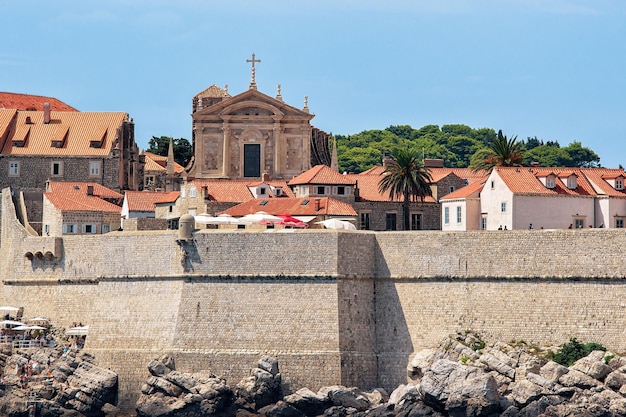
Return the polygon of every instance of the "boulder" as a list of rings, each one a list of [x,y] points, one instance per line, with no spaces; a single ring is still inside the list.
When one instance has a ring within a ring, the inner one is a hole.
[[[604,363],[604,359],[605,351],[594,351],[587,356],[576,361],[570,368],[583,373],[598,381],[602,381],[612,370],[609,366]]]
[[[302,388],[294,393],[284,397],[284,401],[291,406],[297,409],[305,415],[311,417],[322,414],[325,409],[329,407],[332,403],[328,395],[320,395],[307,388]]]

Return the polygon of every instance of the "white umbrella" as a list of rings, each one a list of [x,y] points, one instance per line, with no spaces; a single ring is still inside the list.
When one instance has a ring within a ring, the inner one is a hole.
[[[283,219],[280,217],[272,215],[262,211],[260,211],[253,214],[246,215],[239,220],[243,223],[251,223],[272,222],[281,222]]]
[[[36,318],[28,319],[29,322],[42,322],[47,323],[49,320],[47,318],[41,317],[34,317]]]
[[[14,307],[10,306],[0,306],[0,311],[8,311],[15,312],[19,311],[19,308]]]
[[[356,228],[353,224],[349,223],[349,222],[331,218],[331,219],[320,221],[315,223],[324,225],[325,228],[330,229],[356,230]]]
[[[216,224],[213,222],[215,222],[217,218],[206,214],[195,215],[195,222],[201,224]]]
[[[0,322],[0,326],[24,326],[25,324],[21,322],[12,320],[3,320],[1,321]]]

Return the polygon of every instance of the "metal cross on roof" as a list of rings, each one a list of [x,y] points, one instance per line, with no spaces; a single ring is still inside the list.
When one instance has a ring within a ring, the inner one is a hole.
[[[256,82],[255,79],[255,63],[259,63],[262,61],[260,60],[255,59],[255,55],[256,54],[252,53],[252,59],[247,59],[246,62],[248,62],[252,64],[251,71],[251,80],[250,87],[248,88],[256,90],[257,88]]]

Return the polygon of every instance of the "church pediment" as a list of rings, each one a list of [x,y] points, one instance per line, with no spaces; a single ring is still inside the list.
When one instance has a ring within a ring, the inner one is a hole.
[[[194,116],[206,116],[210,115],[217,116],[277,116],[283,117],[288,116],[296,116],[310,120],[315,116],[290,105],[252,89],[242,93],[228,98],[211,106],[194,113]]]

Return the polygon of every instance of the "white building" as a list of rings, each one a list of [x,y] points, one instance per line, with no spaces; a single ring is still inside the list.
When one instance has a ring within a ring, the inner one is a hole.
[[[626,175],[622,169],[588,168],[499,167],[495,167],[482,187],[471,185],[448,195],[441,199],[442,207],[442,230],[485,230],[542,228],[546,229],[602,227],[623,228],[626,217],[626,192],[623,185]]]

